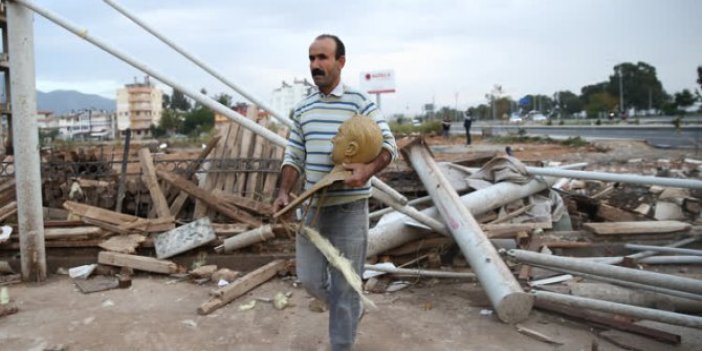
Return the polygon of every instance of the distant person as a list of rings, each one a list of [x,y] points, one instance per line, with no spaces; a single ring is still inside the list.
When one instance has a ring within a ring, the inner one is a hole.
[[[447,117],[445,117],[442,121],[442,136],[445,138],[449,138],[449,131],[451,126],[451,122],[449,118]]]
[[[469,111],[465,111],[463,115],[464,115],[464,125],[466,136],[466,144],[469,145],[471,144],[471,137],[470,130],[472,122],[472,118],[470,113]]]

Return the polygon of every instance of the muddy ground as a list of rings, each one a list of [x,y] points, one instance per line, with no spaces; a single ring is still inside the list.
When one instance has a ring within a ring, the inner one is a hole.
[[[17,284],[9,287],[10,296],[19,309],[18,313],[0,318],[0,350],[42,350],[53,349],[76,350],[327,350],[327,314],[313,312],[308,309],[309,298],[303,290],[294,286],[292,278],[276,278],[208,316],[201,316],[196,313],[197,307],[206,300],[213,284],[200,286],[187,282],[176,282],[172,278],[156,275],[140,274],[135,277],[131,287],[89,294],[82,294],[68,277],[52,274],[47,282],[39,284]],[[493,315],[489,315],[489,305],[479,285],[455,281],[411,280],[409,287],[398,292],[368,295],[380,308],[368,312],[360,326],[356,350],[591,350],[596,343],[599,350],[619,350],[623,349],[598,336],[599,330],[555,315],[534,311],[523,326],[545,334],[561,344],[549,344],[520,334],[514,326],[503,324]],[[641,159],[654,164],[661,159],[680,160],[687,157],[702,159],[694,150],[658,150],[637,142],[599,142],[595,145],[574,148],[558,145],[528,144],[510,144],[517,157],[526,160],[549,160],[565,162],[592,162],[591,168],[622,167],[642,167],[629,160]],[[641,323],[681,334],[683,343],[677,347],[622,333],[616,335],[636,344],[641,350],[701,350],[702,331],[650,322]],[[472,152],[504,150],[504,144],[492,144],[480,141],[468,147],[461,145],[461,139],[457,138],[447,142],[439,139],[431,140],[432,144],[445,144],[444,152],[437,153],[438,159],[451,160]],[[265,302],[259,302],[252,310],[240,311],[238,307],[254,298],[269,298],[278,292],[292,292],[292,306],[280,311]]]

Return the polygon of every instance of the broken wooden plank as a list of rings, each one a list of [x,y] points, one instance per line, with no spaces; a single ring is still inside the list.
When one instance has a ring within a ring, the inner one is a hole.
[[[238,207],[257,213],[261,215],[268,216],[272,214],[272,206],[268,204],[249,198],[234,194],[227,194],[220,191],[216,190],[212,192],[229,203],[233,204]]]
[[[212,223],[213,230],[217,236],[229,236],[237,234],[242,233],[250,229],[250,225],[243,223]]]
[[[599,223],[592,222],[590,223],[583,223],[584,228],[598,235],[622,235],[645,234],[658,234],[680,232],[691,230],[692,225],[688,223],[677,221],[617,221],[619,222]]]
[[[630,212],[601,202],[597,208],[596,216],[604,221],[612,222],[623,221],[640,221],[647,219],[643,216],[642,216],[637,213]]]
[[[516,328],[518,332],[522,334],[540,341],[555,345],[563,345],[563,342],[556,340],[549,336],[542,333],[526,327],[519,324],[515,324]]]
[[[149,257],[132,255],[114,252],[103,251],[98,254],[98,263],[103,264],[124,267],[128,267],[133,269],[157,273],[170,274],[176,273],[178,270],[178,266],[173,262]]]
[[[146,240],[146,236],[139,234],[130,234],[126,235],[122,235],[114,236],[100,243],[98,246],[106,250],[116,252],[128,254],[134,253],[136,249],[140,244]]]
[[[212,139],[211,139],[195,161],[187,168],[183,175],[184,179],[191,179],[193,176],[200,167],[202,163],[208,156],[216,146],[221,138],[221,136],[216,136]],[[177,219],[188,197],[187,193],[179,189],[168,186],[169,192],[168,201],[170,205],[169,212]]]
[[[44,228],[44,236],[46,240],[58,240],[65,239],[76,240],[100,237],[106,234],[102,228],[95,226],[79,226],[81,227],[65,228]]]
[[[8,218],[17,213],[17,205],[16,201],[13,201],[1,207],[0,208],[0,222],[4,221]]]
[[[233,205],[228,203],[221,198],[199,187],[183,178],[171,173],[160,170],[156,172],[158,176],[168,182],[172,185],[186,192],[209,206],[217,211],[230,218],[250,225],[254,227],[258,227],[263,223],[249,214],[244,212]]]
[[[287,260],[275,260],[239,278],[230,284],[221,288],[212,291],[213,297],[198,308],[197,312],[201,315],[206,315],[230,302],[274,277],[280,271],[285,269],[287,265]]]
[[[141,148],[139,151],[139,158],[142,170],[142,179],[146,185],[149,191],[157,217],[162,218],[167,218],[171,216],[171,213],[166,199],[160,187],[155,173],[155,169],[152,156],[148,148]]]
[[[157,235],[154,240],[156,254],[158,259],[168,258],[206,244],[216,239],[216,235],[212,228],[209,217],[204,217],[200,219],[179,227],[167,232]]]
[[[72,213],[81,217],[81,219],[88,218],[114,225],[120,226],[126,224],[137,224],[132,228],[128,228],[136,231],[149,232],[162,232],[174,228],[173,217],[161,219],[151,220],[117,212],[93,206],[83,204],[71,201],[65,201],[63,207]]]

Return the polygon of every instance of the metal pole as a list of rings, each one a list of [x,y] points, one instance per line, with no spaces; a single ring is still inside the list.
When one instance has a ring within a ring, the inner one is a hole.
[[[607,258],[599,261],[600,263],[613,264],[618,264],[622,262],[626,259],[636,260],[640,260],[658,254],[654,251],[643,251],[635,254],[624,256],[626,257],[617,257]],[[679,247],[684,246],[697,241],[701,237],[690,237],[670,244],[665,247]]]
[[[695,256],[702,256],[702,250],[689,249],[681,248],[676,248],[656,246],[649,245],[631,244],[627,243],[624,248],[640,251],[646,250],[647,251],[652,251],[666,253],[681,254]]]
[[[294,126],[293,122],[283,115],[276,111],[268,104],[249,93],[239,86],[229,80],[220,74],[203,61],[192,55],[156,30],[133,14],[121,5],[112,0],[102,0],[106,3],[154,36],[201,68],[224,84],[252,102],[259,107],[267,111],[274,117],[287,126],[291,128]]]
[[[13,121],[12,126],[14,155],[18,222],[19,232],[22,276],[25,281],[46,281],[46,265],[42,202],[42,186],[40,164],[40,148],[36,116],[35,66],[33,36],[33,13],[13,2],[6,2],[9,51],[11,101]]]
[[[414,141],[403,150],[428,192],[433,198],[442,217],[448,228],[485,290],[500,320],[506,323],[515,323],[527,319],[533,305],[533,300],[531,296],[524,292],[492,244],[482,231],[478,223],[462,203],[458,195],[441,172],[437,164],[432,158],[425,145]]]
[[[15,3],[20,4],[30,9],[81,38],[93,44],[112,55],[168,85],[174,88],[218,113],[230,119],[269,141],[282,147],[287,146],[287,140],[283,137],[279,135],[223,105],[211,98],[197,91],[180,84],[117,49],[112,47],[100,39],[90,35],[88,31],[80,28],[57,15],[28,0],[13,0]],[[378,186],[378,184],[384,184],[379,178],[373,177],[371,179],[373,186]],[[396,191],[392,190],[393,196],[400,198],[405,198]]]
[[[121,170],[118,187],[118,192],[115,212],[122,213],[123,200],[125,196],[125,186],[127,169],[127,165],[129,156],[129,152],[131,136],[131,129],[127,128],[125,131],[125,142],[123,152],[123,156],[121,164]]]
[[[546,301],[561,304],[577,308],[585,308],[605,312],[621,315],[625,315],[643,319],[658,321],[671,324],[698,328],[702,328],[702,317],[699,317],[677,313],[611,302],[567,295],[542,291],[534,291],[533,294],[538,301]]]
[[[407,205],[403,205],[393,200],[390,196],[383,192],[379,191],[373,191],[372,194],[373,198],[410,217],[418,222],[427,226],[433,230],[447,236],[451,236],[445,225],[441,222],[419,211],[414,207]]]
[[[386,267],[375,265],[365,264],[364,269],[367,271],[381,272],[395,275],[410,276],[444,278],[464,279],[475,280],[476,278],[475,273],[461,272],[438,271],[417,269],[411,269],[396,267]]]
[[[369,219],[372,220],[376,219],[388,213],[395,211],[396,210],[392,207],[390,206],[373,212],[369,214]],[[414,199],[407,202],[406,205],[411,206],[422,204],[426,202],[430,202],[432,197],[428,196],[418,198]]]
[[[525,184],[521,185],[508,182],[501,182],[490,187],[472,192],[461,197],[462,204],[474,215],[479,215],[500,207],[522,198],[544,190],[554,184],[557,178],[534,179]],[[367,256],[372,256],[422,237],[427,233],[424,229],[410,227],[405,225],[408,217],[404,216],[399,216],[390,221],[380,223],[369,231]],[[419,211],[436,219],[441,218],[435,206]]]
[[[702,181],[693,179],[662,178],[660,177],[634,175],[630,174],[620,174],[601,172],[597,172],[573,170],[568,170],[557,168],[549,168],[527,167],[527,171],[531,174],[535,175],[596,180],[611,182],[619,182],[635,184],[650,185],[657,185],[667,187],[675,187],[695,189],[702,189]]]
[[[645,271],[599,263],[591,261],[585,261],[572,258],[549,255],[532,252],[525,250],[512,249],[508,251],[508,255],[523,263],[532,264],[549,267],[561,268],[571,271],[603,276],[630,282],[650,285],[673,290],[677,290],[697,294],[702,294],[702,281],[694,279],[659,273]]]

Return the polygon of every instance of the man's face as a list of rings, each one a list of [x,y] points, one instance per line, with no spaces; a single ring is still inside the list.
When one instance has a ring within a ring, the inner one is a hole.
[[[335,58],[336,44],[334,40],[330,38],[323,38],[314,41],[309,48],[310,69],[312,78],[315,83],[323,93],[328,94],[339,83],[341,71],[345,63],[345,57],[341,56],[338,60]]]

